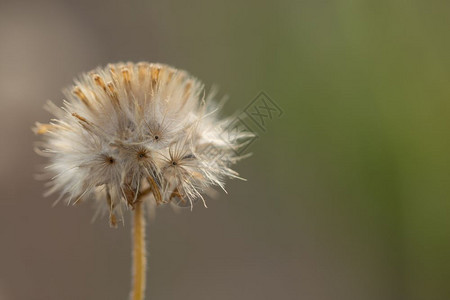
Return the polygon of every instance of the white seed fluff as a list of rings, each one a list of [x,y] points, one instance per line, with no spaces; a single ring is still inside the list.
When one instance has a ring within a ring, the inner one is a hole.
[[[65,91],[66,100],[61,108],[49,101],[45,108],[56,117],[48,124],[37,124],[33,131],[44,136],[37,148],[38,153],[49,157],[50,162],[46,168],[46,173],[50,178],[48,195],[60,191],[60,199],[65,198],[69,204],[96,198],[100,203],[99,209],[109,212],[111,225],[115,226],[117,211],[121,218],[123,209],[131,207],[140,199],[149,205],[178,202],[192,207],[195,199],[203,199],[202,194],[213,186],[224,187],[224,178],[240,178],[229,166],[241,158],[234,153],[242,144],[242,140],[250,135],[245,132],[231,132],[227,129],[232,119],[218,120],[218,108],[209,95],[205,100],[203,84],[186,72],[162,64],[140,63],[118,63],[83,74],[71,89]]]

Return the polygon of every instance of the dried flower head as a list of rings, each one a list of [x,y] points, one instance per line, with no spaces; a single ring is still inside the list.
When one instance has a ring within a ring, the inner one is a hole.
[[[37,124],[33,131],[44,136],[44,141],[37,146],[38,153],[49,157],[50,163],[46,169],[51,178],[48,194],[59,191],[59,199],[66,198],[69,204],[94,198],[100,202],[99,209],[109,213],[111,225],[115,225],[124,208],[134,207],[138,200],[148,205],[175,202],[192,206],[196,199],[203,199],[202,194],[212,186],[224,187],[224,178],[238,178],[238,174],[228,167],[239,159],[234,152],[248,134],[243,132],[229,134],[226,129],[231,119],[218,120],[217,114],[218,108],[209,95],[205,100],[203,84],[184,71],[160,64],[138,63],[118,63],[82,75],[70,90],[65,91],[66,101],[61,109],[51,102],[46,103],[46,109],[56,117],[48,124]]]

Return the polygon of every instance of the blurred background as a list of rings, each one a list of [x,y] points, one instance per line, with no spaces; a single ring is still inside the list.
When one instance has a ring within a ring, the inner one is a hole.
[[[313,300],[330,299],[450,299],[450,84],[450,45],[449,24],[450,1],[316,1],[157,1],[10,1],[0,0],[0,300],[66,299],[127,299],[130,285],[131,256],[129,215],[125,227],[110,230],[106,218],[89,223],[94,212],[88,203],[76,208],[59,205],[51,209],[55,197],[43,198],[44,184],[33,178],[45,161],[33,152],[35,137],[30,129],[36,121],[46,122],[51,116],[41,108],[47,99],[62,104],[61,89],[71,84],[73,77],[97,66],[119,61],[145,61],[166,63],[187,70],[203,80],[208,87],[218,83],[221,95],[229,95],[226,113],[242,111],[262,89],[285,112],[281,117],[268,120],[264,131],[252,125],[258,137],[249,150],[254,156],[237,165],[237,169],[249,182],[229,181],[227,196],[222,191],[217,199],[208,199],[208,210],[199,205],[176,215],[169,207],[158,209],[156,218],[149,223],[149,258],[148,299],[309,299]]]

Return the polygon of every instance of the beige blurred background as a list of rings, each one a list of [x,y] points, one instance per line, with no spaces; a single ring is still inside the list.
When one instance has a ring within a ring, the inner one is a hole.
[[[225,109],[229,113],[241,110],[263,89],[284,111],[283,117],[270,121],[250,150],[254,155],[236,167],[249,182],[230,181],[227,195],[220,193],[219,199],[208,199],[208,210],[200,205],[176,215],[169,207],[158,209],[156,218],[149,225],[149,262],[148,299],[306,299],[374,299],[450,299],[450,79],[449,1],[316,1],[151,1],[0,1],[0,300],[103,299],[127,299],[130,283],[130,225],[111,230],[105,218],[90,224],[93,211],[88,203],[74,209],[63,204],[50,208],[55,197],[43,198],[44,185],[33,178],[44,161],[32,151],[35,138],[30,129],[35,121],[47,121],[50,116],[41,108],[48,98],[61,105],[61,89],[71,84],[72,78],[99,65],[120,61],[146,61],[167,63],[187,70],[205,81],[206,85],[219,84],[221,94],[230,97]]]

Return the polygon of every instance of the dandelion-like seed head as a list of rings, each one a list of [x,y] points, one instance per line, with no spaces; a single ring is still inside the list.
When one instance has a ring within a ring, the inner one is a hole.
[[[45,108],[56,117],[48,124],[37,124],[33,131],[44,136],[37,148],[38,153],[48,157],[50,162],[45,169],[50,178],[48,194],[60,192],[59,200],[65,198],[69,204],[97,198],[99,211],[109,212],[111,226],[117,225],[117,215],[122,219],[124,209],[133,208],[137,201],[143,201],[147,206],[174,202],[192,207],[195,200],[200,199],[205,203],[202,194],[214,185],[223,188],[225,178],[240,178],[229,166],[241,158],[235,155],[235,150],[241,146],[240,141],[249,134],[242,132],[226,132],[231,119],[218,120],[218,107],[212,100],[212,95],[205,97],[203,84],[186,72],[162,64],[140,63],[117,63],[81,75],[72,88],[65,91],[66,100],[61,108],[49,101]]]

